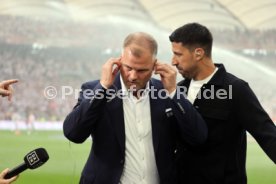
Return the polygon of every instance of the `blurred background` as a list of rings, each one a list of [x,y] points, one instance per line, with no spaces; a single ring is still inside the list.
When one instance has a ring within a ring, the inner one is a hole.
[[[91,140],[87,140],[84,144],[78,145],[71,143],[64,138],[62,131],[62,123],[65,117],[75,105],[80,87],[84,81],[99,79],[102,64],[110,57],[118,57],[121,51],[123,39],[131,32],[142,31],[152,34],[157,40],[159,45],[158,58],[162,61],[170,63],[172,55],[170,43],[168,37],[173,30],[186,23],[197,22],[207,26],[213,34],[214,40],[213,60],[217,63],[224,63],[228,71],[249,82],[261,103],[272,119],[276,122],[276,10],[276,0],[257,0],[253,2],[249,0],[192,0],[119,0],[115,1],[107,0],[0,0],[0,80],[15,78],[20,79],[19,83],[14,85],[15,94],[11,103],[1,98],[0,103],[0,171],[7,167],[12,168],[22,162],[25,154],[37,147],[45,147],[50,156],[49,162],[37,170],[23,172],[16,183],[21,184],[49,183],[56,184],[78,183],[79,176],[90,149]],[[252,138],[248,135],[248,166],[249,184],[272,184],[276,182],[276,168]]]

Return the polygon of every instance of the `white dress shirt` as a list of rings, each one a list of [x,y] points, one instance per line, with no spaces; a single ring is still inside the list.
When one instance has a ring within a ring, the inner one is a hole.
[[[159,177],[155,157],[153,146],[152,134],[151,119],[150,107],[149,88],[149,81],[147,84],[146,89],[142,96],[138,99],[132,95],[132,93],[128,92],[123,82],[122,78],[120,78],[124,98],[123,99],[124,120],[125,126],[125,160],[124,169],[120,181],[121,184],[159,184]]]

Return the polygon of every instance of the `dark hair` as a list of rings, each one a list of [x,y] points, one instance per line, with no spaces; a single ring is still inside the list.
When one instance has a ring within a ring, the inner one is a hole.
[[[199,47],[204,49],[206,57],[211,57],[212,47],[213,38],[211,32],[204,26],[198,23],[188,23],[176,29],[169,37],[170,41],[173,42],[182,43],[182,45],[186,47],[190,50],[193,50]]]

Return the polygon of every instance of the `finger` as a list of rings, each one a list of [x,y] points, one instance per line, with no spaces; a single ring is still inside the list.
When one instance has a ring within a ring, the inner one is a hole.
[[[119,58],[111,58],[107,61],[110,62],[112,64],[120,64],[121,57],[117,57]]]
[[[121,65],[121,57],[118,58],[117,57],[114,61],[114,65],[115,64],[120,67]]]
[[[12,79],[8,80],[2,81],[2,84],[5,86],[7,86],[18,82],[18,79]]]
[[[4,96],[8,96],[10,93],[10,91],[3,89],[0,88],[0,95]]]
[[[177,73],[177,71],[175,69],[168,65],[164,65],[159,67],[158,67],[156,71],[158,72],[159,71],[163,71],[163,74],[174,75],[178,74]]]
[[[162,63],[160,63],[160,62],[156,64],[156,68],[159,69],[165,69],[166,68],[166,64]]]
[[[112,75],[116,75],[120,69],[121,66],[118,65],[114,67],[116,68],[113,69]]]
[[[113,64],[112,71],[112,75],[116,75],[117,74],[121,67],[121,63],[116,61],[117,62]]]
[[[156,70],[155,73],[156,74],[161,76],[161,78],[165,77],[167,74],[167,73],[161,70]]]
[[[167,68],[169,67],[165,65],[158,65],[157,67],[156,65],[155,73],[158,74],[162,73],[163,75],[167,73],[168,74],[172,73],[171,69]]]
[[[170,65],[164,63],[164,64],[159,63],[157,66],[158,69],[167,70],[175,70],[173,69],[175,68]]]
[[[120,67],[121,65],[121,57],[117,58],[114,58],[112,61],[113,66],[116,65]]]
[[[4,176],[8,173],[9,169],[7,168],[3,170],[0,174],[0,178],[4,178]]]
[[[113,72],[116,67],[120,67],[121,65],[120,58],[112,58],[108,60],[106,67],[110,69],[112,73],[113,73]]]
[[[7,183],[10,183],[14,181],[19,177],[17,176],[15,176],[11,178],[6,180]]]

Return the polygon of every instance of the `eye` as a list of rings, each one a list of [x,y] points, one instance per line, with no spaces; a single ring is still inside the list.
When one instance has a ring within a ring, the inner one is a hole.
[[[144,73],[148,71],[149,70],[144,69],[142,70],[137,70],[138,73]]]
[[[131,71],[133,69],[131,67],[124,65],[123,65],[126,69],[127,71]]]

